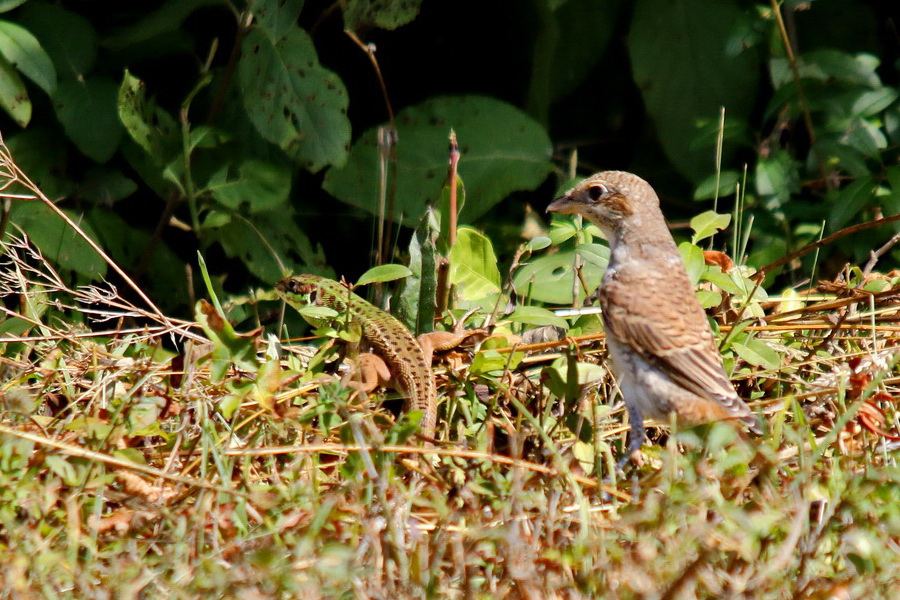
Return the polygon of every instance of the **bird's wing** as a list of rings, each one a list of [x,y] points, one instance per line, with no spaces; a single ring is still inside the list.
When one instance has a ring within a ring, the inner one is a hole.
[[[749,411],[736,394],[726,373],[706,317],[684,272],[677,269],[655,276],[651,269],[637,268],[621,270],[615,276],[604,282],[599,298],[604,312],[604,321],[608,334],[669,375],[676,384],[704,398],[721,403],[737,417]]]

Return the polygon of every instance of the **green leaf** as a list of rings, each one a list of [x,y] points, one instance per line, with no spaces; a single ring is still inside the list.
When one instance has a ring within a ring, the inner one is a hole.
[[[572,305],[576,302],[573,296],[573,288],[575,281],[573,266],[575,259],[575,252],[559,252],[554,254],[543,256],[531,261],[516,272],[513,278],[514,287],[518,296],[534,301],[557,305]],[[591,293],[600,285],[604,268],[583,268],[583,275]],[[579,283],[579,298],[585,297]]]
[[[98,166],[88,171],[79,186],[78,191],[80,196],[92,202],[105,206],[110,206],[117,201],[129,196],[137,190],[137,184],[118,170],[106,167]]]
[[[713,236],[719,231],[725,229],[729,226],[731,218],[731,214],[719,214],[713,211],[707,211],[698,215],[691,219],[690,224],[695,233],[692,237],[691,243],[696,244],[700,241]]]
[[[529,96],[529,106],[535,106],[541,94],[546,94],[547,108],[555,101],[572,93],[588,76],[603,56],[615,32],[623,2],[619,0],[607,0],[601,3],[594,0],[569,0],[554,7],[534,45],[535,63]],[[542,91],[536,86],[546,86]]]
[[[146,99],[146,85],[126,70],[119,90],[118,101],[118,109],[119,117],[132,139],[146,151],[157,165],[167,164],[178,150],[179,135],[177,125],[170,115],[156,105],[154,101]]]
[[[7,12],[21,5],[28,0],[0,0],[0,13]]]
[[[732,33],[750,19],[736,0],[721,0],[714,2],[703,0],[637,0],[628,35],[628,48],[636,83],[642,94],[646,107],[656,126],[659,140],[667,156],[685,176],[696,182],[704,178],[714,168],[715,150],[711,144],[707,152],[692,150],[692,143],[697,134],[697,122],[704,119],[716,119],[722,105],[731,119],[747,119],[753,110],[759,82],[759,70],[757,52],[731,44]]]
[[[571,383],[575,383],[579,386],[583,386],[594,382],[605,376],[607,372],[603,366],[597,364],[584,362],[576,362],[574,366],[575,368],[576,381]],[[569,374],[569,366],[564,358],[554,362],[550,368],[556,371],[562,381],[567,381]]]
[[[309,322],[313,324],[321,322],[326,322],[339,316],[341,314],[332,308],[311,304],[296,309],[303,317],[309,320]]]
[[[568,330],[569,326],[566,320],[550,311],[544,308],[535,306],[518,306],[514,312],[504,318],[504,320],[538,326],[543,326],[552,325],[563,329]]]
[[[98,163],[105,163],[112,157],[117,148],[123,132],[122,124],[118,117],[117,106],[118,86],[113,80],[103,77],[93,77],[82,80],[67,80],[60,83],[54,98],[54,106],[57,116],[68,136],[81,152]]]
[[[579,234],[579,228],[574,225],[573,219],[566,217],[564,218],[558,217],[552,221],[549,235],[552,245],[559,245]]]
[[[183,264],[183,260],[165,243],[157,243],[149,257],[145,254],[153,239],[152,231],[139,229],[129,224],[114,212],[99,207],[92,210],[87,217],[104,249],[111,255],[115,257],[118,264],[132,274],[143,268],[142,281],[149,283],[152,289],[166,291],[153,298],[163,310],[180,310],[184,308],[184,299],[188,297],[188,281]]]
[[[436,251],[435,238],[437,234],[436,227],[430,214],[425,216],[411,239],[409,246],[409,267],[413,274],[405,279],[397,306],[397,315],[417,334],[427,333],[433,331],[436,287]]]
[[[896,89],[889,87],[881,87],[874,90],[864,91],[857,97],[850,112],[855,116],[868,117],[874,116],[883,111],[896,101],[900,94]]]
[[[95,63],[98,45],[96,32],[90,22],[79,14],[65,9],[58,5],[44,2],[29,2],[21,11],[19,19],[20,24],[33,33],[52,61],[59,76],[60,80],[81,78],[89,72]]]
[[[858,85],[875,88],[881,84],[876,71],[879,65],[878,58],[868,54],[858,54],[854,55],[843,51],[830,48],[826,48],[805,53],[798,57],[798,67],[801,79],[810,79],[824,82],[835,81],[853,85]],[[777,88],[786,83],[793,84],[793,77],[788,68],[788,73],[784,78],[772,82]]]
[[[53,454],[47,454],[43,460],[48,469],[59,477],[68,485],[76,486],[80,484],[78,474],[76,470],[66,457]]]
[[[470,371],[473,375],[496,374],[502,373],[507,369],[515,369],[526,355],[522,352],[502,353],[492,349],[480,351],[476,353],[472,360]]]
[[[459,171],[466,183],[467,200],[460,217],[461,222],[472,222],[514,191],[533,190],[544,181],[550,171],[551,143],[544,129],[516,108],[495,99],[477,96],[435,97],[399,112],[396,117],[398,132],[395,219],[411,226],[416,224],[428,205],[438,201],[447,172],[447,140],[451,128],[456,132],[461,152]],[[362,134],[353,146],[345,166],[328,170],[324,184],[325,189],[338,199],[378,215],[379,150],[376,127]]]
[[[245,220],[235,217],[226,224],[210,231],[211,239],[216,240],[221,244],[229,257],[237,257],[257,277],[263,281],[272,284],[290,272],[296,273],[311,272],[327,274],[330,270],[325,264],[321,247],[314,247],[307,236],[296,224],[291,211],[283,209],[256,213],[254,215],[252,228]]]
[[[12,206],[11,221],[20,227],[40,250],[45,257],[58,267],[69,269],[94,280],[102,278],[106,273],[107,265],[94,249],[66,223],[42,202],[36,201],[27,202],[19,201]],[[90,225],[77,214],[70,211],[65,211],[68,216],[77,223],[86,234],[96,241],[97,237]]]
[[[864,208],[872,204],[875,199],[875,192],[878,182],[875,176],[867,176],[856,180],[834,194],[830,194],[833,198],[834,205],[831,211],[828,221],[828,230],[834,232],[846,224]]]
[[[210,377],[212,381],[217,382],[222,380],[230,366],[234,365],[251,372],[257,372],[259,365],[256,355],[255,334],[246,335],[236,333],[232,326],[218,309],[202,298],[195,306],[195,318],[207,336],[213,343],[213,350],[211,356]]]
[[[791,193],[799,190],[799,176],[797,172],[797,166],[790,154],[783,150],[778,150],[767,157],[759,159],[756,166],[754,182],[757,193],[765,199],[774,200],[779,207],[789,200]]]
[[[23,82],[14,67],[4,58],[0,55],[0,107],[19,125],[24,128],[30,122],[32,106]]]
[[[272,210],[287,203],[291,185],[291,173],[286,167],[252,159],[243,162],[237,168],[237,176],[232,175],[233,165],[227,165],[213,175],[206,189],[217,201],[234,210],[245,207],[252,213]]]
[[[749,290],[745,290],[735,282],[732,276],[721,271],[718,266],[707,266],[701,277],[702,280],[707,281],[715,285],[720,289],[732,295],[745,295],[749,293]]]
[[[692,285],[696,286],[706,268],[705,260],[702,249],[694,245],[687,242],[682,242],[678,247],[688,275]]]
[[[70,195],[74,188],[72,181],[65,177],[68,167],[65,141],[58,131],[42,128],[31,128],[12,136],[5,142],[15,162],[43,192],[49,199],[54,200]],[[32,194],[19,183],[4,191],[11,193]]]
[[[736,184],[741,181],[741,174],[736,171],[727,170],[721,172],[718,181],[719,181],[718,194],[716,194],[716,186],[717,178],[715,174],[708,177],[699,183],[696,188],[693,196],[694,200],[708,200],[716,197],[723,198],[734,194],[736,190]]]
[[[609,261],[611,252],[608,246],[601,244],[591,243],[587,243],[576,246],[576,254],[581,257],[584,261],[605,271]]]
[[[779,368],[781,364],[779,356],[774,350],[761,340],[743,334],[737,337],[743,337],[742,342],[736,339],[732,342],[732,346],[737,354],[744,360],[752,365],[774,370]]]
[[[372,268],[365,272],[359,279],[355,285],[361,286],[376,282],[381,283],[405,278],[411,276],[412,272],[406,265],[392,264],[384,264]]]
[[[528,252],[537,252],[546,248],[551,245],[551,239],[547,236],[538,236],[526,242],[525,246]]]
[[[37,85],[50,96],[54,94],[57,82],[56,71],[51,60],[38,41],[29,31],[16,24],[0,20],[0,53],[6,60]]]
[[[500,291],[500,274],[496,257],[489,239],[479,232],[469,227],[461,227],[458,232],[456,241],[450,252],[450,283],[457,285],[463,298],[470,301],[475,301]]]
[[[238,66],[238,74],[244,106],[250,119],[262,137],[277,145],[296,162],[311,172],[316,172],[328,165],[339,165],[345,163],[350,139],[350,124],[346,114],[348,99],[346,89],[337,75],[319,65],[317,55],[311,39],[302,29],[292,29],[274,43],[261,28],[254,28],[247,34],[242,45],[242,56]]]
[[[255,18],[258,25],[265,29],[270,38],[277,40],[281,38],[291,30],[297,27],[297,22],[305,0],[250,0],[248,8]]]
[[[355,31],[368,28],[373,26],[391,30],[413,21],[417,15],[423,0],[348,0],[342,5],[345,28]]]
[[[710,308],[717,306],[722,303],[722,297],[719,293],[709,290],[704,290],[697,290],[696,295],[701,306],[704,310]]]

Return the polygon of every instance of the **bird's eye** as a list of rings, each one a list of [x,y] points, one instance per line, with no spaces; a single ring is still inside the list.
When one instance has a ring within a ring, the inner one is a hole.
[[[592,201],[597,201],[604,195],[608,193],[608,191],[606,187],[600,184],[589,186],[588,191],[588,195]]]

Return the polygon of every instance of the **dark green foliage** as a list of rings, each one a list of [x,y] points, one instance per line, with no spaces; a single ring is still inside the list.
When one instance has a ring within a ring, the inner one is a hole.
[[[326,262],[351,279],[372,265],[372,214],[411,227],[440,199],[447,172],[447,137],[455,129],[461,149],[459,172],[468,190],[460,221],[488,228],[502,262],[512,256],[516,242],[500,223],[519,223],[524,201],[541,208],[552,194],[544,183],[556,165],[560,180],[604,168],[628,168],[654,181],[672,218],[671,199],[689,197],[731,205],[740,183],[744,209],[732,226],[745,227],[754,216],[746,254],[756,268],[815,239],[849,225],[900,211],[900,166],[896,165],[900,123],[896,44],[889,34],[890,3],[826,0],[780,5],[778,16],[770,2],[678,0],[532,0],[512,10],[492,3],[353,0],[333,5],[323,0],[170,0],[113,6],[32,0],[0,2],[0,128],[15,160],[51,200],[59,203],[155,296],[187,309],[182,262],[191,262],[197,248],[209,256],[213,274],[227,274],[233,291],[277,280],[286,271],[327,271]],[[29,202],[14,200],[10,223],[26,229],[47,257],[85,280],[103,277],[106,269],[67,237],[61,222]],[[894,231],[886,227],[821,250],[836,263],[862,260]],[[548,264],[532,267],[535,299],[564,299],[540,273],[548,269],[557,285],[566,278]],[[409,231],[386,228],[398,255],[384,260],[406,263]],[[572,148],[578,149],[578,174],[566,168]],[[718,179],[715,149],[721,128],[723,151]],[[806,259],[794,279],[809,277],[813,260]],[[604,259],[582,244],[587,262]],[[785,32],[794,54],[785,51]]]

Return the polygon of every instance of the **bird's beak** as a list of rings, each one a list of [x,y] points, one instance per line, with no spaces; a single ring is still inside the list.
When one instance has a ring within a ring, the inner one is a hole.
[[[546,209],[547,212],[553,212],[561,214],[572,214],[576,212],[576,204],[570,196],[564,195],[554,200]]]

